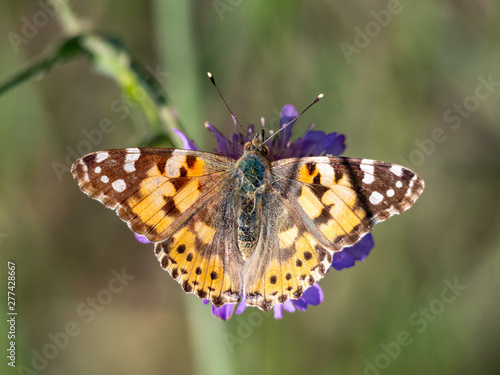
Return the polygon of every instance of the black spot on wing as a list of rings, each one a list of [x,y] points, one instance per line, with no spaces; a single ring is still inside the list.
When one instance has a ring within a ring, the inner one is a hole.
[[[89,165],[89,164],[93,165],[95,163],[96,155],[97,154],[93,153],[91,154],[85,155],[82,159],[85,164]]]
[[[192,292],[193,288],[192,287],[187,280],[182,283],[182,287],[185,292],[188,293]]]
[[[191,169],[193,167],[197,160],[196,156],[187,154],[189,155],[186,155],[186,163],[188,167],[189,168]]]
[[[313,175],[316,170],[316,163],[312,162],[308,162],[307,164],[306,162],[306,167],[308,171],[309,175]]]
[[[321,173],[318,172],[313,179],[313,184],[318,185],[322,184],[321,183]]]
[[[160,174],[163,175],[164,175],[165,172],[166,160],[163,160],[157,163],[157,167],[159,171]]]
[[[334,172],[335,176],[334,175],[335,183],[339,183],[337,182],[342,179],[344,173],[343,172],[340,168],[334,168]]]

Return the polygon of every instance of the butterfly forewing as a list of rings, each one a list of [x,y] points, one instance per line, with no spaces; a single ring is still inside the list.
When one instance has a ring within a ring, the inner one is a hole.
[[[167,238],[173,230],[183,223],[192,212],[211,196],[209,195],[220,179],[226,176],[232,165],[232,160],[216,154],[162,148],[132,148],[105,151],[89,154],[77,160],[73,165],[72,172],[83,192],[112,209],[126,222],[132,230],[154,242]]]
[[[343,247],[353,245],[377,223],[406,210],[414,203],[424,188],[424,181],[411,170],[398,165],[366,159],[331,157],[326,156],[279,160],[273,163],[274,187],[304,220],[305,224],[313,235],[326,248],[333,251],[340,251]]]

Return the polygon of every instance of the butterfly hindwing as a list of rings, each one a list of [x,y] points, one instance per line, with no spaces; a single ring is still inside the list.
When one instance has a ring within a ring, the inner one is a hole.
[[[299,299],[304,291],[325,275],[332,261],[333,252],[324,248],[308,229],[304,222],[291,206],[278,195],[269,191],[268,198],[264,200],[264,206],[261,237],[259,244],[245,265],[244,272],[245,298],[247,304],[256,306],[267,311],[274,305],[278,303],[283,303],[290,299]]]
[[[166,240],[155,245],[155,252],[163,268],[169,272],[181,285],[186,293],[195,293],[198,297],[209,299],[215,306],[219,307],[226,303],[237,303],[241,296],[242,283],[240,275],[243,268],[243,262],[236,243],[235,226],[230,224],[235,222],[234,211],[232,207],[232,196],[224,194],[222,190],[211,198],[181,227]]]

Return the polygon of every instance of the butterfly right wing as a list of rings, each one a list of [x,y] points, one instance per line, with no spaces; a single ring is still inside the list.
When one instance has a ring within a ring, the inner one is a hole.
[[[270,188],[264,193],[263,216],[259,243],[244,267],[244,278],[245,298],[247,303],[268,311],[273,305],[292,299],[299,299],[304,291],[325,275],[331,264],[334,252],[340,251],[346,246],[352,246],[371,230],[374,225],[404,211],[412,206],[424,188],[424,181],[411,170],[398,165],[371,160],[323,156],[302,158],[282,159],[272,163],[273,180]]]

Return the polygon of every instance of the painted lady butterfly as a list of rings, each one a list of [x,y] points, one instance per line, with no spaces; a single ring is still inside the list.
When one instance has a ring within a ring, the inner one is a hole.
[[[104,151],[89,154],[74,162],[72,172],[83,192],[117,212],[133,231],[155,243],[155,253],[161,265],[188,292],[210,300],[216,307],[237,302],[244,296],[246,303],[267,311],[275,304],[299,298],[308,287],[323,277],[331,264],[333,254],[355,243],[376,224],[411,207],[424,189],[424,181],[412,171],[399,165],[364,159],[325,156],[284,159],[268,162],[263,130],[244,146],[244,153],[237,161],[214,153],[162,148],[133,148]]]

